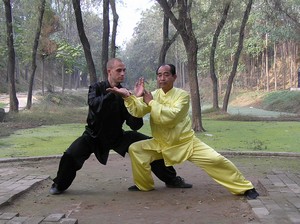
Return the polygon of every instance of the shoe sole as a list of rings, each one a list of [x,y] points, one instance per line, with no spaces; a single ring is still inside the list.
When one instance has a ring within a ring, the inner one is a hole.
[[[170,185],[166,185],[166,187],[171,188],[191,188],[194,186],[190,185],[192,186],[178,186]]]

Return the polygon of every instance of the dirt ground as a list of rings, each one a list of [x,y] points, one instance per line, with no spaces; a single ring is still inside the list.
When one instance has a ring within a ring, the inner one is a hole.
[[[79,172],[71,187],[64,194],[52,196],[48,192],[52,181],[48,179],[14,200],[8,205],[1,208],[1,212],[19,212],[21,216],[44,216],[55,213],[65,213],[68,217],[78,219],[80,224],[119,223],[125,224],[142,223],[169,224],[186,223],[190,224],[201,223],[235,224],[250,223],[260,223],[252,212],[251,208],[244,197],[231,195],[227,190],[215,182],[204,172],[188,162],[175,167],[179,175],[184,177],[186,181],[193,184],[193,189],[174,189],[166,188],[163,183],[155,177],[156,190],[149,192],[130,192],[126,189],[133,184],[129,157],[122,158],[118,155],[114,154],[110,156],[107,166],[103,166],[92,156],[87,161]],[[9,167],[10,172],[22,174],[37,174],[55,176],[60,159],[48,159],[37,161],[27,161],[11,163],[0,163],[0,170]],[[244,166],[244,162],[237,160],[242,172],[256,185],[259,171],[246,172],[251,164]]]

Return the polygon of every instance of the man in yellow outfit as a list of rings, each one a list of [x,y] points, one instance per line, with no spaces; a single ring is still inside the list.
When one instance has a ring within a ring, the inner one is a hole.
[[[191,120],[189,116],[190,98],[189,94],[183,90],[172,86],[177,78],[175,65],[169,64],[164,64],[159,67],[156,72],[158,84],[160,88],[152,92],[145,91],[143,78],[139,79],[135,86],[135,95],[133,95],[126,89],[117,89],[111,88],[110,91],[120,94],[124,99],[125,105],[130,113],[136,117],[142,117],[150,112],[150,123],[153,138],[133,143],[129,148],[129,152],[132,163],[133,178],[136,185],[130,188],[142,191],[149,191],[154,189],[154,181],[151,175],[151,168],[150,163],[156,160],[164,159],[166,166],[170,166],[181,163],[187,160],[201,168],[211,177],[217,182],[229,190],[232,194],[239,195],[244,195],[249,199],[254,199],[259,195],[250,181],[246,180],[242,174],[233,163],[197,138],[192,128]]]

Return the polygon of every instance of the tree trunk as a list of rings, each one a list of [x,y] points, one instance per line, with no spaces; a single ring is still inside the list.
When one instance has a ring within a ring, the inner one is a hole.
[[[103,27],[102,46],[102,73],[103,79],[107,79],[107,73],[106,64],[108,60],[109,50],[109,36],[110,32],[109,25],[109,0],[103,0]]]
[[[274,90],[277,91],[277,70],[276,65],[277,61],[276,59],[277,53],[276,55],[277,51],[276,43],[274,43],[274,60],[273,58],[274,62],[273,60],[274,68]]]
[[[64,63],[62,63],[61,71],[62,75],[62,94],[64,94],[65,88],[66,79],[65,68]]]
[[[191,18],[190,14],[191,4],[187,4],[186,0],[177,0],[178,8],[178,18],[176,18],[172,11],[170,6],[166,0],[157,0],[163,10],[165,14],[171,21],[174,26],[179,33],[182,38],[185,48],[187,54],[188,62],[188,74],[190,87],[192,108],[192,117],[193,127],[194,131],[204,131],[204,128],[202,126],[201,111],[200,96],[198,83],[197,72],[197,55],[198,49],[197,40],[195,36],[193,31]]]
[[[210,59],[210,74],[212,82],[213,88],[213,107],[215,110],[219,110],[218,95],[218,79],[215,70],[215,53],[219,36],[221,31],[223,28],[226,21],[230,6],[231,2],[232,1],[230,1],[225,4],[223,12],[222,17],[218,25],[213,37],[213,40],[211,48]]]
[[[6,19],[7,35],[8,58],[8,63],[7,72],[9,79],[9,93],[10,99],[9,101],[10,107],[9,111],[14,112],[18,112],[19,108],[19,103],[16,95],[15,78],[15,53],[14,46],[13,33],[12,18],[11,5],[10,0],[3,0],[3,1],[5,5],[5,15]]]
[[[170,39],[169,36],[169,19],[164,13],[163,24],[163,44],[160,51],[158,64],[160,65],[165,63],[165,59],[167,54],[167,52],[170,47],[174,42],[179,34],[179,33],[177,30],[174,36]],[[175,2],[174,0],[170,0],[168,3],[169,7],[171,8],[174,6]]]
[[[268,34],[266,34],[265,37],[266,48],[265,59],[265,66],[266,80],[267,92],[271,91],[270,90],[270,83],[269,70],[268,66],[269,68],[268,59],[269,61],[268,54]]]
[[[244,34],[245,27],[249,17],[249,13],[250,14],[253,1],[254,0],[249,0],[245,11],[244,14],[240,29],[239,36],[239,41],[237,50],[234,56],[234,60],[232,69],[230,75],[228,79],[227,86],[224,98],[222,110],[226,112],[227,112],[229,100],[230,95],[234,78],[236,74],[238,64],[240,56],[240,54],[243,48]]]
[[[188,63],[188,72],[189,82],[192,102],[192,119],[193,127],[194,131],[198,132],[199,131],[205,131],[205,130],[202,125],[201,106],[200,95],[198,82],[197,71],[197,43],[196,38],[194,41],[190,41],[189,44],[188,48],[186,48],[190,51],[187,53]]]
[[[86,36],[84,29],[84,24],[83,24],[81,11],[80,4],[80,0],[72,0],[74,10],[75,14],[78,32],[83,48],[86,60],[90,78],[90,84],[97,82],[97,78],[96,71],[92,56],[89,42]]]
[[[20,66],[18,58],[19,57],[15,57],[15,83],[18,84],[19,83],[20,75]]]
[[[41,32],[42,23],[45,9],[45,1],[47,0],[42,0],[41,3],[38,21],[38,24],[35,36],[32,53],[32,73],[31,73],[28,92],[26,109],[30,109],[32,105],[32,95],[34,82],[35,72],[37,67],[36,62],[36,58],[39,41],[40,36]]]
[[[80,83],[80,77],[79,70],[75,68],[74,70],[75,78],[75,87],[74,87],[76,91],[79,87]]]
[[[159,58],[159,65],[163,64],[165,63],[165,59],[167,54],[167,52],[170,47],[174,42],[179,34],[178,30],[170,40],[169,37],[169,18],[164,15],[163,28],[163,44],[160,51]]]
[[[283,57],[284,61],[283,66],[284,66],[283,75],[283,89],[286,90],[286,67],[287,61],[286,63],[287,54],[286,49],[288,48],[284,45],[286,45],[286,43],[283,43],[282,49],[283,53]]]
[[[111,45],[110,58],[115,58],[116,56],[116,49],[117,51],[116,42],[117,29],[119,17],[116,10],[115,0],[110,0],[110,5],[112,10],[113,18],[113,23],[111,39]]]

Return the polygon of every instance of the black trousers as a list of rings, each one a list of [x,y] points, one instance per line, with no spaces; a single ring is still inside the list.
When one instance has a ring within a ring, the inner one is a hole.
[[[94,152],[99,161],[98,152],[100,146],[95,140],[90,137],[86,135],[82,135],[74,141],[64,153],[60,161],[57,173],[57,176],[53,180],[59,190],[66,190],[72,183],[76,176],[76,172],[81,169],[85,161],[89,158],[92,153]],[[168,184],[172,183],[177,174],[173,167],[166,167],[163,160],[157,160],[151,163],[151,169],[154,174],[162,181]],[[118,145],[114,147],[114,150],[123,156],[128,151],[128,147],[133,143],[141,140],[148,139],[149,137],[138,132],[132,131],[125,131],[123,136],[120,141]]]

